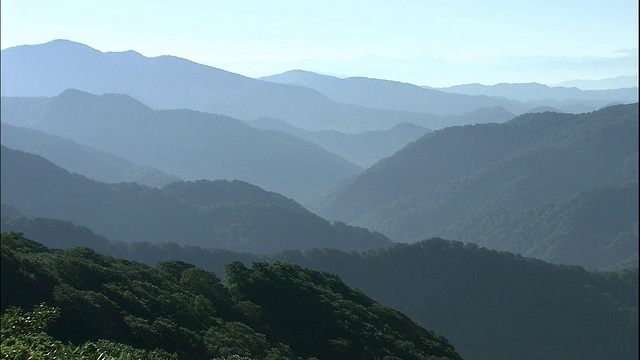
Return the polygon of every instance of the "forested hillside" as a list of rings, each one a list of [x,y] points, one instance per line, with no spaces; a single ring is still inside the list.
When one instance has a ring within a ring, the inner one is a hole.
[[[400,310],[422,325],[446,336],[454,345],[463,358],[478,359],[582,359],[587,358],[626,359],[638,357],[638,323],[637,319],[638,287],[638,269],[615,272],[588,272],[580,267],[557,265],[505,252],[499,252],[460,242],[432,239],[412,244],[398,244],[388,249],[360,254],[328,249],[284,252],[276,255],[260,257],[221,250],[186,247],[168,243],[161,244],[113,242],[95,235],[90,231],[59,220],[31,219],[3,216],[2,231],[15,230],[23,231],[51,246],[64,248],[81,245],[96,246],[108,254],[151,264],[171,259],[192,263],[220,274],[224,264],[239,260],[246,264],[264,261],[285,261],[336,274],[350,286],[360,289],[382,303]]]
[[[338,277],[284,263],[255,263],[249,268],[236,261],[225,266],[226,285],[222,285],[216,274],[180,261],[161,262],[154,268],[142,264],[101,255],[87,248],[74,248],[63,251],[51,250],[16,233],[2,233],[2,263],[1,301],[3,316],[2,351],[4,355],[47,357],[60,348],[58,356],[63,357],[64,344],[70,342],[77,344],[96,341],[99,347],[107,339],[115,356],[128,345],[140,350],[173,353],[181,359],[207,359],[237,355],[254,359],[286,358],[291,359],[461,359],[447,339],[417,325],[403,314],[381,305],[360,292],[344,285]],[[32,322],[40,322],[34,329],[28,320],[19,320],[23,314],[11,308],[34,309]],[[16,323],[20,328],[4,326]]]
[[[1,171],[2,202],[13,207],[27,215],[67,220],[85,226],[113,239],[156,242],[171,241],[183,244],[261,253],[271,253],[286,249],[301,249],[313,247],[331,247],[352,250],[369,249],[388,246],[392,242],[383,235],[337,222],[331,223],[313,214],[294,201],[242,181],[201,181],[172,183],[160,189],[131,183],[107,184],[91,180],[60,168],[39,156],[10,149],[2,146]]]
[[[426,135],[389,158],[383,160],[339,186],[327,196],[309,205],[312,209],[325,218],[338,219],[379,231],[396,241],[414,241],[437,233],[471,217],[500,209],[524,211],[549,202],[559,202],[588,189],[638,181],[638,106],[634,104],[609,107],[592,113],[579,115],[548,113],[526,114],[506,123],[447,128]]]
[[[475,243],[493,249],[504,250],[561,264],[580,265],[590,269],[615,268],[638,268],[638,184],[634,182],[625,185],[590,189],[561,202],[544,204],[529,210],[516,210],[500,209],[476,215],[438,233],[440,237]]]
[[[198,180],[237,179],[250,182],[269,190],[278,192],[301,201],[319,195],[340,181],[358,172],[361,168],[313,144],[286,134],[255,129],[238,120],[223,116],[187,110],[175,110],[155,111],[127,95],[112,94],[98,96],[74,90],[68,90],[52,99],[42,99],[42,110],[38,112],[28,111],[35,104],[16,98],[5,98],[2,105],[2,121],[13,125],[30,124],[31,128],[68,139],[93,148],[119,156],[137,164],[148,165],[187,180]],[[36,116],[25,119],[20,116]]]

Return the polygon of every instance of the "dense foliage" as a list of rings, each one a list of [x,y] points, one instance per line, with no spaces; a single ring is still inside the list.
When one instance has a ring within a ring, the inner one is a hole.
[[[105,340],[90,341],[78,346],[55,339],[46,332],[48,327],[60,316],[59,309],[46,306],[42,304],[37,306],[31,311],[25,312],[20,308],[13,307],[6,309],[2,315],[2,344],[0,350],[0,356],[4,359],[36,359],[103,360],[126,360],[137,359],[154,360],[177,359],[177,356],[158,349],[148,351],[134,348],[128,345]]]
[[[58,220],[5,217],[2,226],[3,231],[14,228],[55,247],[87,245],[94,246],[109,254],[151,264],[172,259],[192,263],[220,274],[224,264],[239,260],[248,265],[257,261],[285,261],[336,274],[350,286],[360,289],[383,304],[399,309],[424,326],[446,336],[464,358],[481,359],[582,359],[587,358],[626,359],[638,357],[638,269],[615,272],[587,272],[581,267],[556,265],[504,252],[491,251],[473,244],[433,239],[409,245],[399,244],[385,250],[357,254],[328,249],[285,252],[270,256],[258,256],[219,250],[185,247],[167,243],[161,244],[112,242],[83,228]]]
[[[422,328],[400,313],[377,303],[358,291],[348,288],[336,276],[305,269],[286,263],[256,263],[249,269],[237,261],[227,265],[228,286],[223,286],[215,274],[181,261],[161,262],[155,269],[142,264],[101,255],[88,248],[72,248],[65,250],[51,250],[40,244],[26,239],[19,233],[2,233],[2,263],[1,303],[3,314],[3,342],[14,341],[5,351],[23,351],[18,347],[38,339],[44,339],[43,345],[57,346],[56,351],[69,351],[58,346],[62,343],[104,344],[104,339],[115,348],[123,348],[120,344],[154,354],[160,351],[177,354],[179,358],[194,359],[236,355],[260,359],[299,358],[366,359],[460,359],[453,347],[443,337]],[[33,310],[38,322],[31,328],[26,327],[18,340],[11,324],[24,322],[25,315],[14,307],[30,309],[43,302],[60,310],[42,308]],[[59,319],[50,323],[59,313]]]
[[[211,248],[220,248],[257,253],[271,253],[286,249],[301,249],[315,247],[330,247],[351,250],[371,249],[391,245],[390,240],[380,234],[336,222],[330,223],[310,212],[294,201],[242,181],[204,181],[173,183],[159,189],[131,183],[105,184],[66,171],[38,156],[2,147],[1,193],[3,202],[29,215],[67,220],[90,228],[110,238],[122,240],[159,242],[168,241]]]

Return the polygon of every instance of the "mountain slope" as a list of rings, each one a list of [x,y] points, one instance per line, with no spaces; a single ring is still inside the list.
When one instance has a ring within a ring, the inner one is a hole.
[[[638,267],[638,183],[630,183],[625,185],[590,189],[561,202],[544,204],[528,210],[501,209],[480,213],[436,233],[441,237],[476,243],[482,246],[538,258],[555,263],[584,266],[589,269],[601,269],[607,267]]]
[[[638,115],[637,104],[610,107],[593,113],[578,115],[547,113],[523,115],[505,124],[492,124],[450,128],[428,134],[391,157],[380,162],[336,188],[333,192],[310,206],[321,216],[358,224],[383,233],[397,241],[413,241],[438,232],[468,217],[499,209],[526,210],[547,202],[555,202],[591,188],[619,184],[638,180]]]
[[[11,98],[4,98],[1,118],[24,123],[33,123],[32,128],[116,155],[136,163],[149,165],[187,180],[210,179],[240,179],[300,200],[318,196],[336,183],[360,170],[357,166],[310,143],[282,133],[258,130],[232,118],[187,110],[153,110],[125,95],[112,94],[97,96],[75,90],[69,90],[48,101],[36,119],[18,121],[22,103]]]
[[[403,122],[422,123],[429,115],[407,112],[375,109],[333,101],[313,90],[302,87],[279,84],[253,79],[172,56],[148,58],[133,51],[104,53],[85,45],[65,40],[57,40],[45,44],[15,47],[2,50],[1,89],[3,96],[21,97],[28,96],[54,96],[71,88],[98,94],[109,93],[120,93],[129,95],[156,109],[189,109],[225,115],[244,120],[250,120],[265,116],[283,119],[296,126],[311,130],[333,129],[348,132],[359,132],[378,129],[386,129]]]
[[[294,127],[282,120],[263,117],[248,123],[252,126],[262,129],[281,131],[314,143],[328,151],[336,154],[359,166],[366,168],[383,158],[388,157],[409,143],[419,138],[431,130],[409,123],[399,124],[390,129],[382,131],[370,131],[354,134],[349,134],[331,130],[315,131],[308,131]]]
[[[1,201],[27,215],[65,220],[88,227],[110,238],[130,241],[175,242],[183,244],[265,253],[297,248],[326,247],[360,250],[388,246],[391,242],[384,236],[340,223],[332,224],[308,211],[294,201],[275,193],[269,193],[253,185],[238,181],[218,181],[176,182],[159,189],[144,186],[133,183],[105,184],[65,171],[39,156],[10,149],[2,146]]]
[[[410,245],[398,244],[385,250],[358,254],[332,250],[289,251],[267,257],[167,244],[131,243],[106,253],[151,264],[169,260],[181,260],[201,266],[206,270],[222,273],[224,264],[237,260],[245,263],[287,261],[306,267],[337,274],[348,285],[362,290],[382,303],[399,309],[421,324],[447,336],[456,345],[456,349],[464,358],[481,360],[506,359],[534,360],[559,358],[569,360],[591,358],[620,360],[638,357],[638,270],[614,272],[588,272],[579,267],[560,266],[504,252],[491,251],[473,244],[431,239]],[[39,240],[49,245],[54,241],[66,248],[80,238],[78,228],[45,219],[36,219],[22,223],[25,230],[39,229]],[[3,232],[9,228],[3,220]],[[87,235],[87,244],[95,239]]]
[[[70,140],[67,140],[35,130],[21,127],[16,127],[3,122],[1,130],[2,144],[10,148],[36,154],[42,156],[63,168],[95,180],[108,183],[129,182],[136,182],[143,185],[154,186],[158,187],[173,181],[181,181],[177,176],[169,175],[151,167],[136,165],[120,157],[93,149],[87,146],[80,145]]]
[[[139,263],[111,258],[97,253],[87,248],[75,248],[62,251],[51,250],[16,233],[2,233],[2,309],[4,314],[8,306],[17,306],[28,309],[43,302],[60,310],[59,320],[41,328],[60,341],[81,343],[101,339],[125,343],[140,349],[152,350],[158,348],[177,355],[182,359],[238,358],[242,356],[258,359],[288,358],[375,359],[385,356],[406,359],[460,359],[452,345],[443,337],[419,326],[399,312],[381,305],[359,291],[349,288],[335,276],[284,263],[256,263],[250,269],[237,262],[226,265],[227,285],[223,285],[215,274],[180,261],[163,262],[154,268]],[[5,349],[5,336],[13,330],[7,327],[3,333],[3,353]],[[43,319],[36,315],[26,323]],[[304,300],[299,302],[289,302],[292,298]]]

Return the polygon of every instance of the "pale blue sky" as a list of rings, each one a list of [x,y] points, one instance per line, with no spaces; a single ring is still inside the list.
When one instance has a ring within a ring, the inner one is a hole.
[[[177,1],[117,0],[103,1],[79,0],[1,0],[1,47],[43,43],[55,39],[67,39],[83,43],[102,51],[136,50],[146,56],[174,55],[252,77],[269,75],[297,68],[342,76],[368,76],[432,86],[448,86],[462,83],[537,82],[551,84],[574,79],[597,79],[622,75],[636,75],[638,66],[638,0],[607,0],[469,1],[447,0],[435,1],[405,0],[293,1],[283,0],[261,1]]]

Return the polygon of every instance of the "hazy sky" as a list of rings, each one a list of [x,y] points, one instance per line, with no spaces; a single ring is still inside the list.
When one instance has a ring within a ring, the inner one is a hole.
[[[520,1],[396,0],[248,1],[238,0],[216,1],[111,0],[107,1],[75,0],[1,0],[0,5],[1,47],[42,43],[57,39],[66,39],[83,43],[102,51],[135,50],[146,56],[174,55],[252,77],[269,75],[297,68],[340,76],[368,76],[432,86],[446,86],[464,83],[535,82],[551,84],[574,79],[598,79],[622,75],[638,75],[638,0],[536,0]]]

